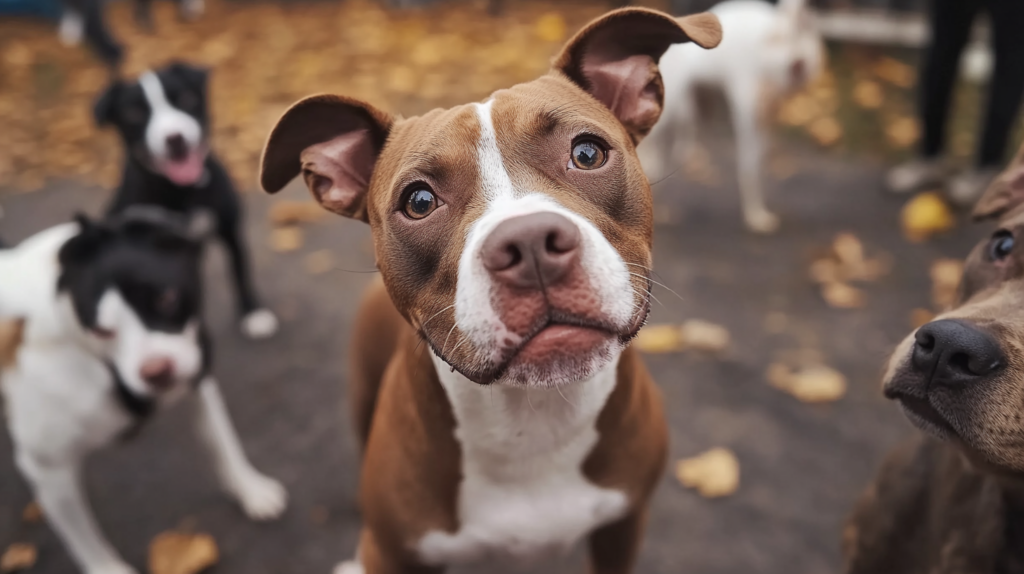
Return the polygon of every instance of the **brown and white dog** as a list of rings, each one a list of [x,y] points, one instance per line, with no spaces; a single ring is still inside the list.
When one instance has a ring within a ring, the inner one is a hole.
[[[393,117],[363,102],[329,94],[303,99],[287,111],[271,133],[262,159],[262,186],[275,193],[301,173],[315,198],[329,211],[370,223],[382,282],[371,288],[356,326],[352,388],[355,421],[364,449],[360,499],[365,521],[356,560],[339,565],[338,572],[398,573],[441,572],[447,565],[485,559],[532,559],[589,537],[593,570],[602,573],[629,573],[638,552],[647,502],[663,470],[668,435],[657,389],[636,353],[626,346],[648,317],[653,216],[652,195],[634,148],[660,117],[664,97],[657,61],[670,44],[690,41],[712,48],[722,35],[715,17],[704,14],[678,19],[652,10],[633,8],[612,12],[586,26],[563,48],[550,73],[532,82],[495,92],[486,100],[407,119]]]
[[[1013,165],[998,179],[974,209],[976,219],[998,218],[998,231],[977,245],[968,258],[955,306],[912,333],[897,347],[884,377],[885,396],[897,401],[910,421],[926,434],[890,453],[876,481],[862,498],[845,533],[846,572],[853,574],[1018,574],[1024,572],[1024,250],[1015,243],[1024,233],[1024,148]]]

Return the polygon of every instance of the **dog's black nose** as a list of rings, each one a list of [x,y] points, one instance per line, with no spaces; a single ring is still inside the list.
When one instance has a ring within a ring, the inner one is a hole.
[[[489,235],[482,246],[482,256],[484,265],[496,279],[515,287],[526,288],[540,288],[553,285],[563,278],[578,259],[580,232],[577,226],[564,216],[551,212],[542,212],[509,218],[498,225]]]
[[[935,384],[960,385],[972,383],[1003,368],[1005,364],[1005,358],[997,342],[987,333],[962,321],[950,319],[934,321],[923,326],[916,332],[911,361],[914,369],[930,378]]]
[[[169,154],[170,159],[178,161],[186,158],[188,154],[188,147],[184,137],[180,134],[172,134],[166,138],[168,156]]]

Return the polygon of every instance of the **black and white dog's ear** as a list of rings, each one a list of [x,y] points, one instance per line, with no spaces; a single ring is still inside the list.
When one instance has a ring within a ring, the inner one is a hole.
[[[79,226],[79,233],[67,241],[59,252],[59,261],[62,267],[66,268],[71,265],[86,263],[92,260],[94,256],[103,244],[111,235],[111,230],[101,223],[93,221],[83,213],[75,213],[74,220]]]
[[[98,126],[105,126],[113,121],[113,116],[116,105],[117,97],[124,85],[118,78],[99,96],[94,105],[93,112],[95,121]]]
[[[167,70],[185,82],[190,87],[203,94],[206,93],[209,75],[209,69],[182,62],[175,61],[168,65]]]

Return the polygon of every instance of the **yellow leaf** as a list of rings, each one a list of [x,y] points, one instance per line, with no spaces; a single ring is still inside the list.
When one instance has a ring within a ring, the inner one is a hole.
[[[34,545],[26,543],[12,543],[0,557],[0,573],[11,573],[29,569],[36,563],[38,556],[37,548]]]
[[[834,117],[826,116],[813,121],[807,128],[808,133],[822,146],[831,146],[839,142],[843,135],[843,129],[841,125]]]
[[[205,534],[196,534],[181,532],[168,531],[160,534],[151,541],[149,549],[149,574],[197,574],[217,563],[219,559],[219,554],[217,546],[212,536]]]
[[[307,254],[303,261],[307,272],[312,275],[321,275],[329,272],[335,268],[335,262],[333,254],[330,250],[324,249]]]
[[[884,94],[880,85],[876,82],[868,80],[862,80],[855,85],[853,92],[853,99],[856,104],[865,109],[875,109],[880,108],[884,100]]]
[[[932,302],[934,307],[939,310],[949,309],[955,302],[964,267],[962,260],[944,258],[934,261],[931,265],[929,273],[932,281]]]
[[[551,12],[543,15],[536,21],[535,28],[535,35],[542,40],[549,42],[560,42],[565,38],[566,32],[566,24],[563,17],[558,13]]]
[[[680,330],[676,325],[664,324],[659,325],[648,325],[641,330],[634,343],[639,350],[648,353],[665,353],[681,351],[683,348],[683,342]]]
[[[929,310],[921,308],[916,308],[911,311],[910,318],[911,328],[916,329],[932,321],[935,316],[933,312]]]
[[[329,213],[314,201],[295,201],[285,200],[274,203],[270,208],[268,212],[268,217],[272,225],[277,226],[289,226],[298,224],[315,222],[325,217]]]
[[[778,120],[783,124],[795,127],[799,127],[807,125],[821,114],[821,110],[817,102],[809,95],[805,93],[800,93],[783,102],[779,109],[778,116]]]
[[[955,218],[943,199],[936,192],[926,192],[918,195],[911,199],[903,208],[901,214],[901,222],[905,237],[912,242],[921,242],[935,234],[950,230],[955,226]]]
[[[920,137],[920,129],[919,125],[915,119],[910,117],[900,117],[894,119],[889,122],[885,130],[888,141],[894,146],[901,149],[909,147],[917,142]]]
[[[42,520],[43,516],[42,510],[37,502],[33,501],[26,505],[22,512],[22,521],[27,524],[37,524]]]
[[[837,371],[824,365],[812,365],[796,371],[781,363],[772,363],[766,371],[766,377],[773,386],[790,394],[802,402],[810,403],[833,402],[844,396],[847,388],[845,377]]]
[[[738,490],[740,482],[740,467],[738,459],[732,451],[724,448],[714,448],[698,456],[678,461],[676,467],[676,476],[682,485],[688,488],[695,489],[702,496],[708,498],[717,498],[731,495]]]
[[[861,308],[865,305],[866,301],[863,291],[846,283],[837,282],[823,284],[821,289],[822,297],[828,305],[834,308],[846,309]]]
[[[701,320],[693,319],[683,323],[679,330],[682,345],[693,350],[708,352],[719,352],[725,350],[730,342],[730,334],[723,326]]]
[[[293,226],[287,226],[273,229],[270,234],[269,241],[269,245],[272,250],[279,253],[284,253],[294,251],[300,249],[304,242],[302,232],[300,228]]]
[[[912,67],[900,61],[890,57],[884,57],[872,66],[874,74],[881,79],[902,88],[909,88],[914,84],[915,78],[915,73]]]

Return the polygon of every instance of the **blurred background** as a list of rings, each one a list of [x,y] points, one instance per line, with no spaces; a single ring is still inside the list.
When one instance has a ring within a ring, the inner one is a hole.
[[[734,172],[734,149],[724,99],[712,93],[702,98],[701,159],[654,185],[656,212],[654,312],[640,344],[663,391],[671,424],[672,460],[656,499],[638,573],[811,574],[839,572],[842,522],[886,451],[914,431],[878,391],[882,364],[897,341],[949,302],[963,256],[988,229],[949,209],[937,195],[891,196],[882,191],[886,167],[912,156],[921,134],[914,111],[917,67],[927,34],[923,0],[822,0],[813,4],[830,55],[826,73],[770,111],[772,142],[765,176],[769,205],[783,218],[779,233],[753,236],[741,224]],[[210,572],[248,574],[324,573],[354,551],[359,522],[355,499],[358,457],[345,406],[346,350],[358,297],[374,275],[369,232],[362,224],[313,211],[301,184],[269,199],[256,186],[256,167],[267,132],[290,102],[316,92],[342,93],[407,116],[472,100],[547,72],[550,59],[574,30],[611,7],[603,1],[504,1],[497,14],[487,1],[379,2],[368,0],[299,1],[209,0],[202,18],[182,22],[172,2],[154,3],[154,29],[146,32],[132,21],[132,5],[114,0],[107,5],[109,27],[126,49],[122,70],[128,76],[177,58],[211,68],[212,145],[244,194],[257,285],[284,325],[270,341],[250,342],[236,332],[219,250],[209,258],[207,313],[217,349],[216,369],[241,436],[256,466],[286,482],[293,500],[284,520],[254,525],[220,492],[188,426],[188,406],[152,422],[137,439],[98,455],[88,466],[87,482],[94,507],[111,542],[137,567],[146,564],[149,541],[164,530],[210,532],[220,549],[220,562]],[[123,149],[115,133],[94,126],[91,104],[111,78],[108,69],[84,47],[64,47],[56,36],[59,7],[19,0],[0,0],[0,234],[11,243],[67,219],[76,209],[99,215],[120,175]],[[22,542],[39,550],[27,572],[61,574],[74,571],[62,546],[30,510],[31,495],[11,463],[9,438],[0,431],[0,550]],[[990,73],[986,25],[977,26],[956,90],[948,145],[954,162],[966,164],[974,151],[984,85]],[[739,483],[728,480],[735,468],[712,468],[728,478],[694,490],[680,483],[675,463],[715,448],[725,448],[738,461]],[[638,2],[681,14],[709,8],[712,0]],[[579,555],[535,572],[583,571]]]

